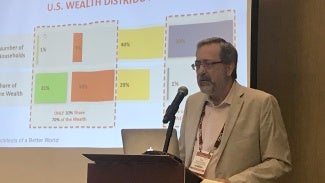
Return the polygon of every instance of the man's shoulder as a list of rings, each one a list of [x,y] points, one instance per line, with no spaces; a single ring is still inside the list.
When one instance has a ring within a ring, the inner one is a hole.
[[[237,93],[239,97],[239,98],[236,99],[243,100],[248,104],[259,105],[263,105],[263,106],[271,104],[272,105],[278,105],[278,102],[276,98],[271,94],[261,90],[257,89],[240,86],[241,89],[238,90],[242,92]]]
[[[264,99],[268,98],[273,97],[273,95],[264,91],[257,89],[246,87],[238,84],[237,89],[237,94],[245,97],[246,98]]]
[[[207,95],[202,92],[198,91],[200,92],[197,92],[193,94],[191,94],[188,98],[188,100],[192,100],[191,101],[193,100],[195,101],[199,100],[199,101],[207,99]]]

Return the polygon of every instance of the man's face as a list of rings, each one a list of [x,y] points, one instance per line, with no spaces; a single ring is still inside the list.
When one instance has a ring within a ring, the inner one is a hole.
[[[221,49],[219,44],[213,43],[211,44],[205,45],[198,49],[196,55],[196,64],[204,64],[197,67],[196,71],[197,77],[197,82],[199,87],[202,92],[208,94],[206,95],[212,96],[217,95],[223,92],[228,81],[230,76],[231,78],[231,73],[229,69],[229,65],[224,64],[219,62],[223,60],[221,60],[219,55]]]

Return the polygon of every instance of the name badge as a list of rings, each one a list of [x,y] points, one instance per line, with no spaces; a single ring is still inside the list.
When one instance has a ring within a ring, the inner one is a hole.
[[[189,170],[198,174],[202,176],[203,176],[210,161],[213,154],[206,151],[200,151],[198,152],[197,152],[189,168]]]

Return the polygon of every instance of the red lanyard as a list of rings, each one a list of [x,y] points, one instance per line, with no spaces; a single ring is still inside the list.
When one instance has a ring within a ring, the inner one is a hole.
[[[205,110],[207,105],[207,101],[206,101],[203,106],[200,118],[199,125],[199,151],[203,150],[202,149],[203,144],[202,131],[202,125],[203,119],[205,115]],[[215,149],[217,149],[220,145],[224,129],[224,125],[214,145]]]

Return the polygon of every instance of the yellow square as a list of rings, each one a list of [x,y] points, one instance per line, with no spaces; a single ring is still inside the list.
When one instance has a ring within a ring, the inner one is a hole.
[[[149,79],[150,71],[147,69],[139,69],[135,70],[118,70],[117,73],[117,100],[149,100]]]

